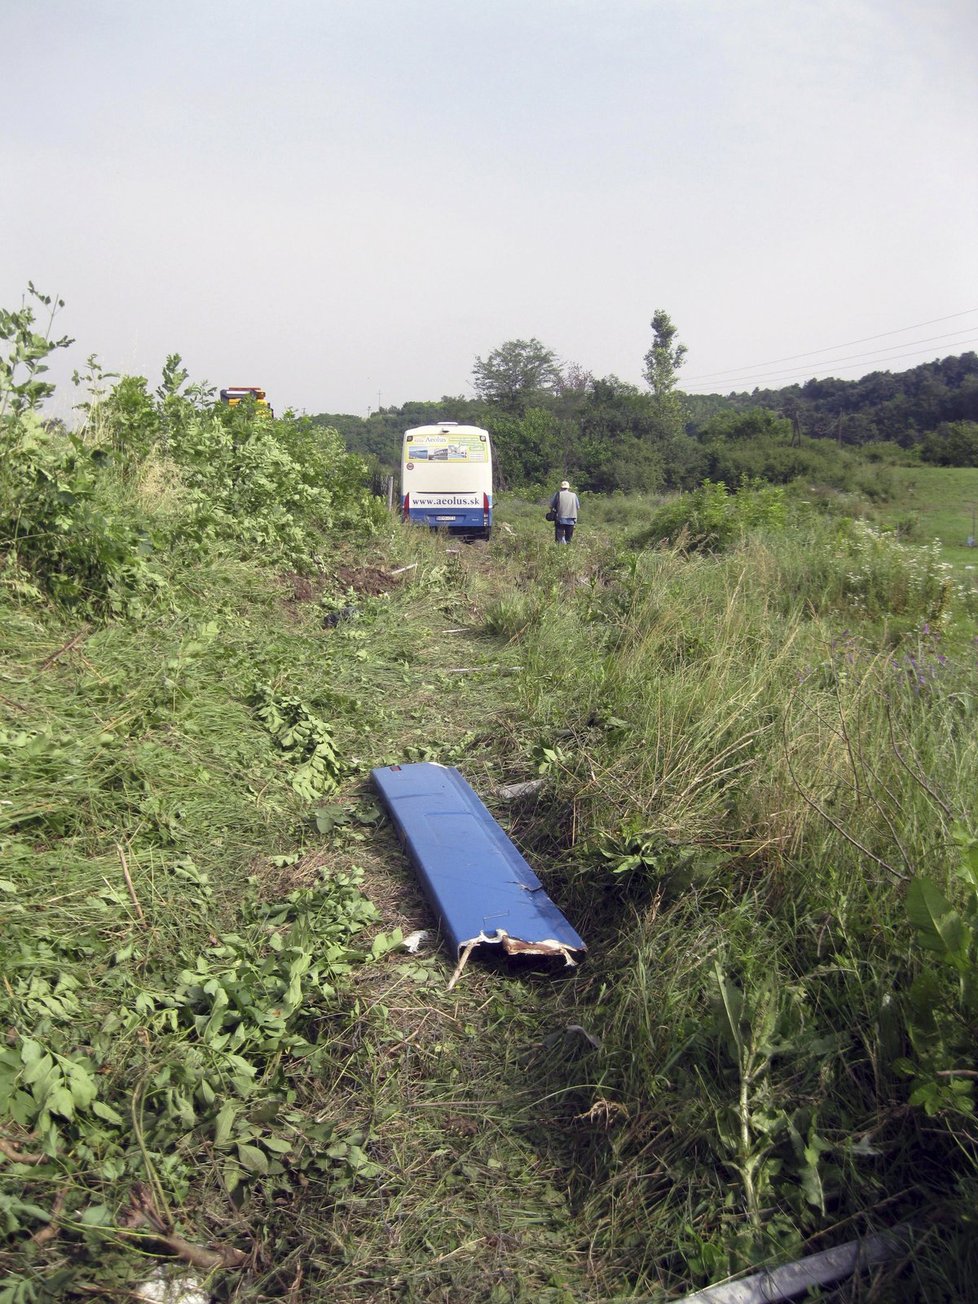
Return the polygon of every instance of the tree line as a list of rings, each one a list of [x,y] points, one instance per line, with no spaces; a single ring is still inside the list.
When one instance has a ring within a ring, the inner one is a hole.
[[[932,455],[938,451],[932,434],[947,425],[978,422],[978,355],[973,351],[921,364],[899,373],[878,370],[852,382],[834,378],[816,379],[774,390],[769,389],[727,394],[725,404],[739,411],[760,406],[788,417],[796,428],[815,438],[830,438],[849,446],[888,441],[907,449],[928,446]],[[700,397],[690,398],[693,412]]]
[[[487,427],[494,441],[499,487],[533,491],[567,475],[578,488],[593,492],[690,490],[707,479],[735,485],[746,475],[780,483],[807,476],[844,484],[867,455],[872,459],[912,457],[943,465],[978,465],[978,355],[972,352],[917,366],[901,373],[875,372],[853,382],[832,378],[748,393],[695,395],[682,392],[679,375],[687,352],[668,313],[658,308],[651,319],[652,341],[643,363],[644,389],[612,375],[598,378],[580,364],[567,364],[537,338],[509,340],[475,361],[472,374],[474,397],[451,396],[381,408],[365,417],[325,412],[311,418],[315,424],[337,428],[350,450],[369,458],[379,474],[397,473],[404,429],[445,419]]]

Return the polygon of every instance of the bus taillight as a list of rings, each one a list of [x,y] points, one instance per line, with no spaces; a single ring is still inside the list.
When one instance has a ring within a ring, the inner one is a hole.
[[[488,527],[490,520],[490,506],[488,493],[483,492],[483,526]]]
[[[403,505],[402,510],[404,521],[409,521],[409,506],[410,494],[406,493],[403,497]]]

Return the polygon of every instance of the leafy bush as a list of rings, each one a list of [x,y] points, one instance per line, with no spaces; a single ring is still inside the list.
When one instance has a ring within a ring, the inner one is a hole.
[[[123,376],[108,397],[100,414],[109,445],[122,461],[137,464],[150,453],[160,437],[160,420],[157,408],[147,391],[145,377]]]
[[[725,410],[709,418],[700,430],[699,438],[706,444],[723,443],[742,443],[761,439],[776,440],[786,444],[792,436],[792,426],[789,419],[764,408],[753,408],[745,411]]]
[[[0,555],[5,556],[8,572],[26,571],[40,588],[64,603],[89,605],[93,610],[122,611],[157,580],[147,568],[145,542],[130,513],[115,513],[99,498],[105,459],[57,423],[44,424],[35,410],[53,391],[53,385],[38,378],[48,369],[45,360],[54,350],[72,343],[66,338],[54,341],[34,330],[34,308],[25,305],[19,312],[0,310],[0,338],[11,343],[8,355],[0,360]],[[32,299],[56,312],[60,306],[30,287]]]
[[[896,491],[896,481],[890,466],[878,463],[870,468],[859,470],[848,482],[871,502],[878,503],[892,499]]]
[[[679,497],[659,508],[653,514],[651,524],[632,540],[633,546],[644,547],[660,543],[681,543],[688,550],[722,551],[755,528],[782,529],[787,521],[783,492],[780,488],[754,481],[744,481],[735,493],[730,493],[724,485],[706,481],[699,489]]]
[[[75,435],[46,428],[31,414],[5,421],[0,428],[0,551],[7,554],[9,564],[25,567],[40,586],[58,601],[116,613],[137,608],[140,597],[162,583],[147,563],[151,544],[136,522],[132,511],[120,511],[106,503],[103,492],[106,472],[100,458]]]
[[[941,466],[978,466],[978,422],[972,421],[945,422],[925,437],[920,448],[920,457],[923,462]]]
[[[634,492],[657,492],[662,488],[665,478],[663,452],[659,446],[628,431],[616,432],[610,440],[602,433],[582,441],[575,464],[571,467],[570,474],[582,489],[597,493]]]
[[[961,904],[954,905],[939,885],[928,875],[914,877],[906,897],[907,913],[926,959],[901,1001],[912,1055],[898,1060],[896,1067],[914,1080],[909,1103],[922,1107],[928,1116],[943,1115],[952,1131],[970,1133],[968,1148],[978,1169],[978,1136],[974,1124],[974,1080],[978,1075],[975,1048],[978,1041],[978,842],[962,827],[955,831],[961,852],[952,893]]]
[[[233,409],[213,405],[208,387],[191,383],[178,354],[167,357],[160,386],[151,397],[143,377],[125,376],[106,394],[111,376],[92,354],[84,376],[90,398],[79,405],[85,421],[79,434],[40,421],[33,411],[54,387],[39,378],[49,353],[71,341],[53,341],[35,331],[33,307],[0,312],[0,339],[10,340],[10,354],[0,361],[0,547],[9,568],[26,570],[40,588],[62,602],[84,605],[93,612],[133,611],[159,580],[147,560],[155,548],[220,541],[273,564],[313,569],[331,532],[374,532],[385,518],[383,505],[369,493],[365,465],[345,452],[338,434],[291,415],[274,422],[246,402]],[[150,476],[166,466],[169,490],[169,512],[151,511],[152,532],[142,506]],[[32,295],[46,307],[51,303],[31,288]]]
[[[879,440],[860,446],[859,452],[862,459],[870,463],[881,464],[892,466],[897,465],[903,466],[915,464],[918,460],[918,449],[907,449],[891,441]]]
[[[786,484],[799,479],[842,488],[849,484],[853,471],[853,456],[829,441],[804,438],[794,442],[769,436],[760,436],[746,440],[714,442],[706,448],[710,478],[735,486],[745,478],[768,481],[773,484]]]
[[[64,305],[62,300],[52,301],[51,297],[41,295],[30,282],[27,293],[35,303],[51,310],[46,333],[35,332],[35,309],[26,300],[19,311],[0,309],[0,339],[11,344],[9,354],[0,357],[0,420],[18,417],[37,408],[43,400],[54,392],[54,385],[38,378],[48,370],[45,360],[55,349],[67,347],[75,341],[65,337],[52,341],[50,334],[55,315]]]
[[[188,490],[180,519],[174,525],[179,535],[197,541],[226,540],[273,563],[309,569],[322,551],[324,536],[336,531],[374,531],[386,517],[382,503],[369,494],[365,468],[359,459],[347,454],[337,433],[296,417],[269,421],[244,404],[235,408],[193,415],[170,428],[167,449]]]

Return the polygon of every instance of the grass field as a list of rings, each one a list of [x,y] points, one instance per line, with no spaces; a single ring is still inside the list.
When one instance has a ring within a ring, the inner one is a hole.
[[[586,499],[572,548],[556,548],[541,505],[503,498],[495,538],[472,548],[393,525],[329,555],[315,576],[228,558],[219,546],[165,558],[167,588],[136,617],[98,620],[38,599],[17,572],[7,575],[0,645],[4,952],[0,1081],[11,1108],[0,1124],[3,1304],[126,1298],[158,1261],[196,1249],[219,1299],[570,1304],[654,1301],[909,1219],[920,1229],[917,1259],[852,1287],[861,1302],[966,1300],[978,1280],[971,1227],[978,1171],[973,1109],[978,872],[969,880],[978,769],[975,656],[945,638],[960,609],[931,554],[831,515],[797,514],[775,532],[749,532],[715,553],[626,546],[648,522],[654,499]],[[588,962],[571,976],[474,960],[450,993],[453,960],[436,941],[418,958],[398,950],[398,933],[435,925],[368,787],[373,765],[422,758],[460,766],[590,944]],[[900,471],[901,493],[875,510],[950,545],[978,473]],[[531,800],[498,801],[499,784],[542,779]]]
[[[893,467],[892,472],[897,491],[895,498],[880,510],[881,523],[892,528],[908,517],[914,521],[914,537],[922,541],[940,539],[945,559],[953,565],[958,581],[970,578],[972,585],[978,585],[978,547],[966,546],[969,536],[978,540],[978,468],[919,467]]]

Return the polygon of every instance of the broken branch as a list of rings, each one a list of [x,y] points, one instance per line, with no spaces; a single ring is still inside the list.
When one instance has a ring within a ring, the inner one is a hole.
[[[60,1230],[60,1216],[63,1210],[67,1193],[67,1188],[62,1188],[56,1196],[52,1206],[50,1222],[31,1237],[33,1244],[40,1246],[55,1238]]]
[[[11,1143],[0,1137],[0,1153],[7,1157],[11,1162],[34,1165],[45,1162],[49,1157],[41,1153],[25,1152],[20,1150]]]
[[[84,639],[88,636],[89,629],[86,625],[79,632],[40,663],[39,669],[44,670],[50,667],[55,661],[78,645]]]
[[[249,1258],[243,1251],[231,1246],[221,1246],[215,1249],[210,1249],[194,1244],[172,1230],[154,1207],[149,1189],[141,1183],[134,1188],[131,1196],[132,1207],[123,1224],[123,1231],[135,1234],[147,1227],[154,1238],[173,1255],[206,1272],[219,1268],[241,1267]]]
[[[134,887],[123,848],[120,843],[115,845],[119,856],[126,884],[138,918],[140,922],[144,922],[144,915]]]

